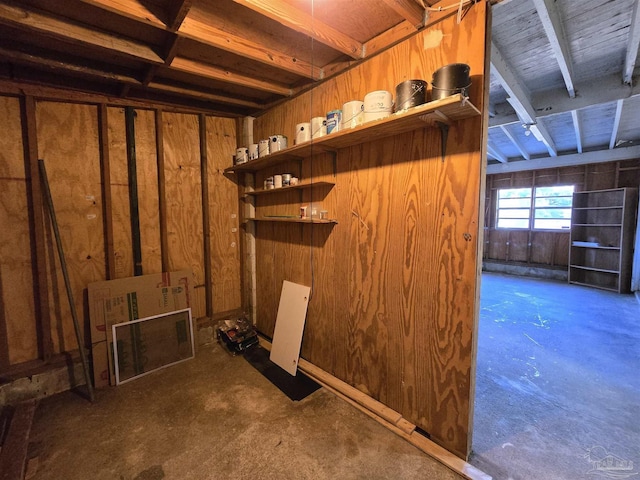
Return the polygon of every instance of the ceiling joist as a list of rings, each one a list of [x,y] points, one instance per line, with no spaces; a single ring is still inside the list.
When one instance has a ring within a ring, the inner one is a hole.
[[[169,13],[169,20],[167,24],[168,29],[173,32],[177,31],[180,27],[184,21],[191,8],[192,4],[192,0],[180,0],[172,3],[173,10]]]
[[[623,105],[623,100],[618,100],[616,104],[616,110],[614,120],[611,137],[609,145],[609,149],[613,149],[616,145],[617,137],[620,124],[620,120],[622,115]]]
[[[571,98],[575,97],[575,90],[573,76],[573,71],[569,45],[566,39],[562,22],[554,0],[532,0],[535,6],[544,28],[546,34],[548,38],[564,79],[567,90]]]
[[[402,17],[417,29],[421,28],[424,25],[426,16],[426,10],[422,8],[413,0],[383,0],[385,4],[391,8]]]
[[[580,116],[580,112],[577,110],[573,110],[571,111],[576,140],[577,149],[578,153],[582,153],[583,149],[582,148],[582,128]]]
[[[635,0],[632,14],[628,41],[623,72],[623,82],[630,85],[632,84],[633,74],[640,47],[640,0]]]
[[[508,161],[507,157],[489,140],[487,146],[487,150],[488,154],[498,161],[502,163],[507,163]]]
[[[515,135],[513,135],[507,126],[500,126],[503,132],[517,149],[525,160],[529,160],[531,159],[530,155],[522,144]]]
[[[48,37],[73,43],[78,43],[120,54],[150,63],[163,63],[163,60],[150,46],[123,38],[119,36],[107,34],[94,29],[59,19],[45,13],[0,2],[0,23],[29,32],[39,33]]]
[[[321,22],[305,12],[293,8],[290,4],[286,3],[281,0],[233,0],[238,4],[255,11],[279,23],[300,33],[307,35],[317,41],[349,56],[355,59],[363,58],[363,47],[362,43],[339,31]]]

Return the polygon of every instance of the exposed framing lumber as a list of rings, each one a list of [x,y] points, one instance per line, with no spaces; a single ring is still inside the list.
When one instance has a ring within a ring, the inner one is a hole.
[[[503,132],[509,139],[518,150],[522,156],[526,160],[530,160],[530,155],[522,144],[511,132],[508,127],[503,125],[501,129]]]
[[[385,4],[391,8],[410,23],[417,29],[418,29],[424,25],[426,17],[426,11],[422,8],[413,0],[383,0]]]
[[[188,14],[192,6],[193,2],[192,0],[181,0],[179,1],[170,2],[169,6],[173,9],[169,14],[169,21],[167,22],[167,26],[170,31],[175,32],[180,28]]]
[[[200,153],[201,175],[201,183],[203,231],[204,232],[203,239],[204,271],[205,305],[205,314],[210,320],[213,315],[213,303],[211,259],[211,237],[210,214],[209,186],[208,167],[207,138],[206,115],[200,114],[198,118],[199,124],[199,137]]]
[[[112,216],[111,180],[110,173],[110,153],[108,135],[108,108],[104,103],[98,106],[98,118],[99,136],[102,197],[103,224],[105,239],[105,246],[106,268],[107,280],[111,280],[116,278],[116,271],[114,247],[114,238]]]
[[[37,405],[37,400],[29,400],[17,405],[11,419],[6,436],[6,440],[0,451],[0,480],[20,480],[24,478],[26,467],[30,433]]]
[[[156,149],[157,161],[158,193],[159,209],[159,221],[162,271],[166,272],[170,270],[167,222],[166,191],[165,184],[165,171],[164,150],[162,110],[158,109],[155,112]]]
[[[362,43],[339,31],[321,22],[305,12],[293,8],[290,4],[286,3],[281,0],[233,0],[238,4],[255,11],[283,25],[296,31],[307,35],[315,40],[320,42],[355,59],[363,58],[363,47]]]
[[[51,334],[51,324],[46,259],[46,246],[44,224],[45,219],[43,210],[44,204],[38,161],[38,152],[36,114],[36,100],[31,96],[26,96],[22,101],[25,145],[29,193],[29,208],[32,225],[32,256],[36,272],[33,279],[34,289],[34,297],[37,303],[36,312],[36,321],[40,353],[45,362],[49,361],[53,353],[53,346]]]
[[[555,3],[553,0],[532,0],[535,6],[563,76],[568,93],[571,98],[575,97],[574,77],[569,45],[565,35],[561,18]]]
[[[583,152],[582,143],[582,128],[580,116],[580,112],[577,110],[572,110],[571,112],[576,140],[577,150],[578,154]]]
[[[134,20],[142,22],[160,28],[167,28],[166,23],[155,14],[152,10],[148,8],[139,0],[79,0],[84,3],[92,5],[128,18]]]
[[[271,65],[283,70],[312,79],[317,80],[322,77],[321,69],[307,62],[283,53],[268,49],[257,43],[238,36],[233,35],[220,29],[194,19],[186,19],[178,31],[180,35],[197,41],[267,65]]]
[[[114,35],[110,35],[93,29],[69,22],[63,21],[50,15],[33,10],[4,3],[0,3],[0,24],[7,25],[30,32],[36,32],[52,38],[73,43],[79,43],[118,54],[130,57],[150,63],[162,63],[163,61],[153,50],[150,46]]]
[[[587,152],[579,154],[562,155],[552,159],[548,157],[532,159],[529,161],[520,161],[510,162],[506,164],[493,164],[487,166],[487,175],[502,173],[506,173],[537,170],[542,169],[584,165],[586,164],[601,163],[636,159],[640,158],[640,146],[617,148],[610,150],[602,150]]]
[[[640,0],[635,0],[633,10],[631,21],[623,71],[623,82],[630,85],[632,84],[633,74],[640,47]]]
[[[491,49],[491,66],[493,72],[509,96],[507,100],[511,105],[522,122],[529,125],[536,138],[544,143],[548,150],[551,156],[557,156],[557,150],[554,142],[545,127],[537,122],[536,117],[536,113],[530,101],[530,94],[525,86],[515,74],[513,68],[509,65],[500,52],[496,45],[492,42]]]
[[[617,100],[616,110],[612,132],[609,145],[609,149],[613,149],[615,147],[622,114],[623,106],[623,100]]]
[[[508,161],[507,157],[499,150],[491,140],[488,140],[487,145],[487,150],[489,155],[490,155],[497,160],[502,163],[507,163]]]
[[[176,57],[172,63],[171,68],[183,72],[224,82],[238,85],[289,97],[292,90],[287,87],[268,82],[250,78],[221,69],[210,65],[206,65],[183,57]]]
[[[264,107],[261,104],[251,101],[224,96],[206,93],[172,85],[164,84],[157,82],[150,82],[148,86],[149,88],[164,92],[176,93],[177,94],[184,95],[209,101],[213,101],[226,104],[245,107],[253,109],[260,109]]]

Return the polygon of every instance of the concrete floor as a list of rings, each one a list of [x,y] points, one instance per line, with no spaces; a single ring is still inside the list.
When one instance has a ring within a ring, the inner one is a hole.
[[[41,401],[32,427],[30,456],[36,456],[29,464],[27,478],[65,480],[253,479],[368,479],[415,479],[454,480],[462,478],[323,388],[301,401],[292,402],[241,357],[230,357],[218,344],[203,347],[194,359],[151,374],[121,386],[98,391],[96,404],[92,404],[69,391]]]
[[[559,282],[485,273],[482,277],[481,305],[473,443],[471,463],[497,479],[553,479],[640,478],[640,305],[634,295],[623,295]],[[596,462],[607,457],[619,460],[617,471]]]

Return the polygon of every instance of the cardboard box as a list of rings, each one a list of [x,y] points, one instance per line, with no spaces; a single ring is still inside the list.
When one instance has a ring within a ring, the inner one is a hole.
[[[111,373],[109,377],[110,383],[114,385],[112,360],[111,329],[112,325],[192,307],[194,297],[193,290],[193,275],[190,269],[175,272],[161,273],[106,281],[94,282],[88,285],[88,298],[90,319],[91,339],[92,345],[97,345],[99,349],[103,348],[101,344],[106,341],[108,361],[104,363],[105,358],[101,351],[94,355],[94,380],[98,382],[97,374],[102,374],[106,368]]]

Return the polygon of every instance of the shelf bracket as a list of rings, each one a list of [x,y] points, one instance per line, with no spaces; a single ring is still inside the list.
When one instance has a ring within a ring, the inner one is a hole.
[[[449,125],[445,123],[437,122],[437,124],[440,130],[441,134],[441,148],[442,162],[444,163],[446,155],[446,147],[448,136],[449,129]]]
[[[442,162],[444,162],[446,155],[446,146],[450,124],[452,123],[451,119],[439,110],[434,111],[429,113],[418,117],[423,121],[429,125],[439,128],[441,133],[442,155]]]

